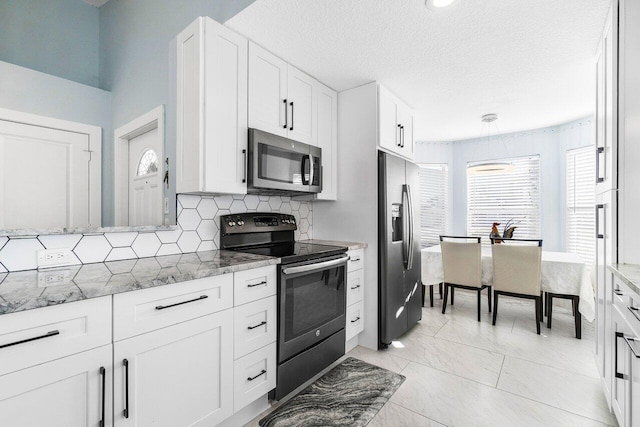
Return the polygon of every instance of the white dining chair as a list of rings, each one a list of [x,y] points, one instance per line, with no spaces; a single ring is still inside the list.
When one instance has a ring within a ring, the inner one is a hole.
[[[459,288],[476,291],[477,293],[477,320],[481,321],[481,291],[488,287],[488,308],[491,313],[491,302],[492,294],[490,285],[484,285],[482,282],[481,237],[440,236],[441,251],[443,267],[443,277],[444,293],[442,309],[442,313],[445,315],[449,291],[451,294],[451,303],[453,306],[454,300],[454,289]]]
[[[492,325],[496,325],[499,295],[531,299],[535,300],[536,327],[537,334],[540,334],[540,323],[542,319],[541,271],[542,240],[526,239],[500,239],[501,243],[497,243],[492,237],[493,284],[494,294],[493,321]]]

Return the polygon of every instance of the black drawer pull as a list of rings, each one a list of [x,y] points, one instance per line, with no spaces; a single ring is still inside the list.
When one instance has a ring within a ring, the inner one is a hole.
[[[267,281],[262,281],[262,282],[254,284],[250,284],[246,286],[249,287],[250,287],[250,288],[258,286],[265,285],[267,284]]]
[[[624,295],[622,291],[618,289],[616,289],[612,292],[615,292],[613,293],[619,296],[623,296]]]
[[[252,330],[264,325],[268,324],[267,323],[266,321],[262,321],[260,324],[253,326],[248,326],[247,329]]]
[[[629,347],[631,351],[635,357],[640,359],[640,354],[637,353],[635,348],[631,343],[631,341],[636,342],[639,340],[632,338],[623,337],[625,341]]]
[[[161,310],[189,303],[205,299],[209,298],[208,297],[208,295],[203,295],[197,298],[181,302],[165,306],[160,305],[155,307],[156,310]]]
[[[125,407],[123,411],[123,416],[128,419],[129,417],[129,363],[128,359],[123,359],[123,365],[125,369]]]
[[[361,287],[362,286],[358,285],[354,287],[350,287],[351,290],[353,290],[357,289]]]
[[[260,373],[253,377],[248,377],[247,379],[248,381],[252,381],[259,377],[263,375],[267,372],[266,370],[262,370]]]
[[[351,320],[351,323],[355,323],[359,321],[360,319],[360,317],[355,318],[357,319]]]
[[[640,321],[640,314],[639,312],[640,308],[631,306],[627,308],[630,310],[634,317]]]
[[[360,260],[359,256],[358,258],[351,258],[350,260],[353,262],[359,262]]]
[[[104,427],[105,425],[105,398],[106,376],[106,371],[104,367],[100,367],[99,371],[100,375],[102,378],[102,384],[101,391],[102,389],[101,398],[101,418],[99,424],[100,427]]]
[[[47,333],[43,335],[18,341],[11,343],[0,345],[0,349],[17,345],[25,343],[42,339],[58,335],[61,333],[57,330],[55,330]]]
[[[618,372],[618,338],[625,338],[622,332],[615,332],[614,345],[614,374],[615,378],[624,379],[624,375],[623,374]]]

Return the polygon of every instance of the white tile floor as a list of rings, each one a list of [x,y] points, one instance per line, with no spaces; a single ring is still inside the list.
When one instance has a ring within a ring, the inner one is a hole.
[[[544,322],[540,337],[535,332],[535,318],[532,301],[501,297],[497,325],[492,327],[483,292],[483,322],[476,321],[476,295],[456,290],[455,306],[448,306],[446,315],[441,315],[441,303],[436,291],[436,305],[432,308],[425,306],[421,322],[386,350],[379,352],[356,346],[348,355],[402,374],[407,379],[368,426],[509,426],[596,426],[617,425],[615,418],[608,410],[597,373],[593,354],[594,342],[594,324],[583,321],[583,340],[575,340],[573,319],[569,310],[558,307],[554,302],[553,329],[547,329]],[[258,416],[250,425],[257,425]]]

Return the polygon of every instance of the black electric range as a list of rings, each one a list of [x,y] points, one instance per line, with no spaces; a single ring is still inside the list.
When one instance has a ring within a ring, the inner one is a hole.
[[[220,220],[221,238],[221,249],[231,250],[281,258],[281,264],[288,264],[341,254],[347,251],[347,247],[301,242],[294,241],[294,232],[297,227],[295,217],[287,214],[273,213],[242,213],[222,216]]]

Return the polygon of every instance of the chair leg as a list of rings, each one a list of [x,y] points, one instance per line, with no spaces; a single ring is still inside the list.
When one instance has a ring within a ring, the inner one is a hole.
[[[430,308],[434,306],[434,285],[430,285],[429,288]]]
[[[481,289],[478,289],[477,294],[477,319],[479,323],[481,320]]]
[[[492,325],[496,325],[498,306],[498,298],[499,294],[498,293],[494,293],[493,298],[493,316]]]
[[[439,293],[440,299],[443,299],[443,283],[441,283],[443,282],[439,283]]]
[[[579,311],[579,296],[574,296],[573,300],[575,304],[575,319],[576,337],[577,339],[581,339],[581,314]]]
[[[444,296],[442,306],[442,314],[445,314],[447,304],[447,300],[449,287],[447,284],[444,284]]]
[[[492,310],[492,286],[488,286],[488,310],[490,314]]]
[[[553,298],[551,294],[547,293],[547,305],[546,303],[547,309],[547,328],[551,328],[552,326],[552,310],[553,310],[552,306],[553,302]]]
[[[540,322],[542,321],[541,317],[542,309],[541,311],[542,298],[540,297],[536,297],[535,300],[536,323],[536,326],[537,334],[540,335]]]
[[[539,312],[540,318],[540,322],[543,322],[543,309],[544,305],[543,294],[541,291],[540,296],[540,303],[539,308],[540,314]]]
[[[426,289],[426,285],[422,284],[421,286],[422,290],[422,296],[421,294],[422,300],[422,307],[424,307],[425,299]]]
[[[453,307],[454,303],[454,297],[455,287],[451,286],[450,288],[451,294],[451,301],[450,303]]]
[[[576,302],[575,298],[576,297],[572,298],[572,310],[573,316],[576,316]]]
[[[548,292],[543,292],[544,302],[544,316],[548,316]]]

